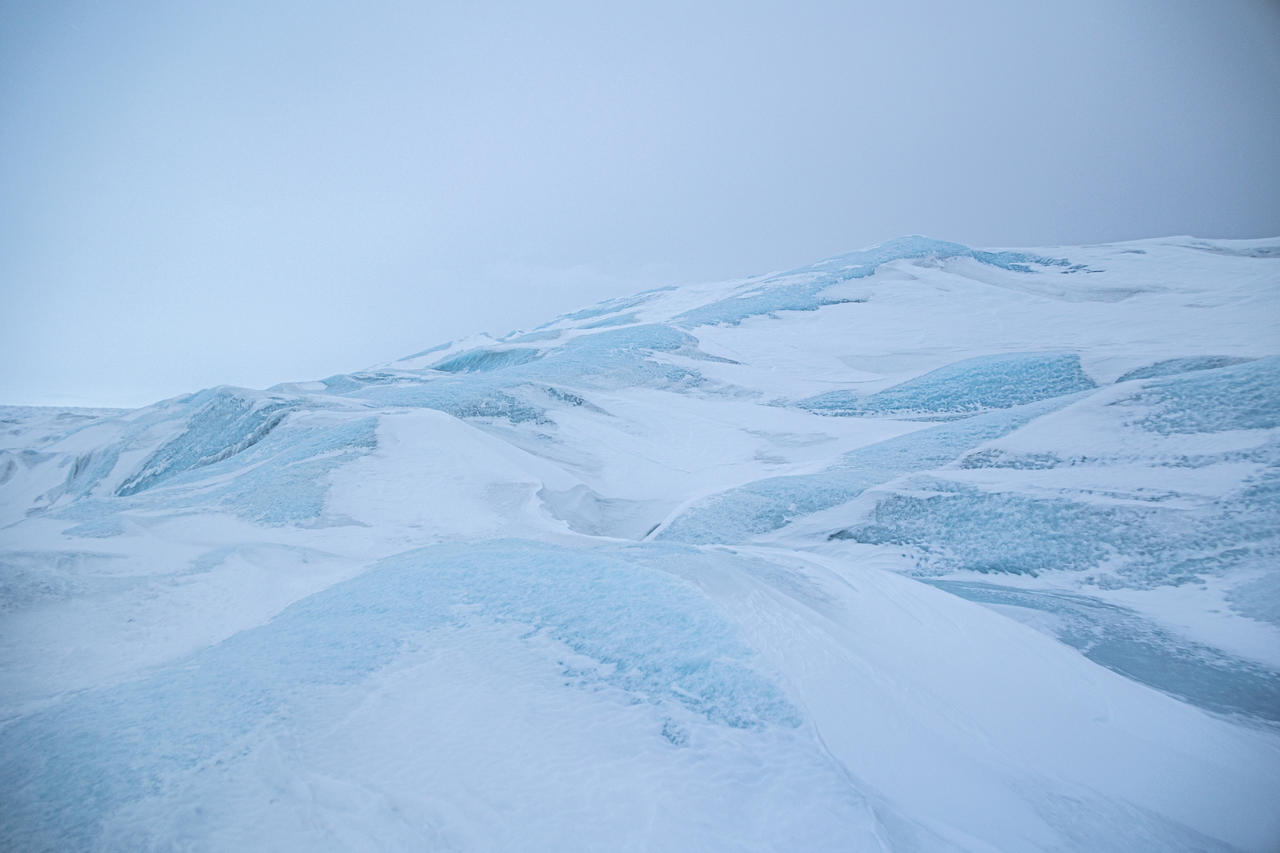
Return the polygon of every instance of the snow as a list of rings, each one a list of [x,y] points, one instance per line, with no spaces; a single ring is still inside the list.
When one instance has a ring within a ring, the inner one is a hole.
[[[174,849],[1271,850],[1280,840],[1280,488],[1280,241],[1151,240],[1116,245],[987,251],[914,236],[788,272],[639,293],[566,314],[531,332],[466,338],[362,371],[268,389],[212,388],[134,411],[0,408],[0,836],[4,849]]]

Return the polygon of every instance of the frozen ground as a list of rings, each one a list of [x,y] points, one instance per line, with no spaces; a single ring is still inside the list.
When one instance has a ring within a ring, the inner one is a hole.
[[[1280,242],[1174,240],[997,252],[910,237],[793,271],[615,299],[500,338],[480,335],[359,372],[264,390],[217,387],[134,411],[0,408],[0,848],[16,850],[514,850],[1280,850]]]

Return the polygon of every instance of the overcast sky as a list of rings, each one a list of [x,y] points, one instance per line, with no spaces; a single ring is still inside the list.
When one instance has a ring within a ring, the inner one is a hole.
[[[274,2],[77,2],[0,0],[0,284],[2,299],[0,402],[138,405],[216,383],[262,386],[349,371],[480,330],[504,333],[601,298],[665,284],[732,277],[788,267],[913,232],[987,247],[1095,242],[1177,234],[1219,237],[1280,236],[1280,4],[1258,0],[1074,0],[1067,2],[690,3]]]

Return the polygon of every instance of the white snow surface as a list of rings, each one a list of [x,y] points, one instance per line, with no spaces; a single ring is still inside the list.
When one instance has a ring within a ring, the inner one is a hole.
[[[0,408],[0,845],[4,850],[1278,850],[1280,839],[1280,242],[1173,238],[1109,245],[990,251],[908,237],[792,271],[619,298],[498,339],[483,334],[351,374],[260,391],[220,386],[135,411]]]

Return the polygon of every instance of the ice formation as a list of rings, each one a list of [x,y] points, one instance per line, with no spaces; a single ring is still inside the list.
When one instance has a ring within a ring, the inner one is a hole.
[[[356,372],[265,390],[216,387],[133,411],[0,408],[0,848],[15,849],[1274,850],[1280,837],[1280,302],[1280,246],[1274,241],[1155,240],[1123,245],[988,251],[912,236],[788,272],[616,298],[501,338],[479,335]]]

